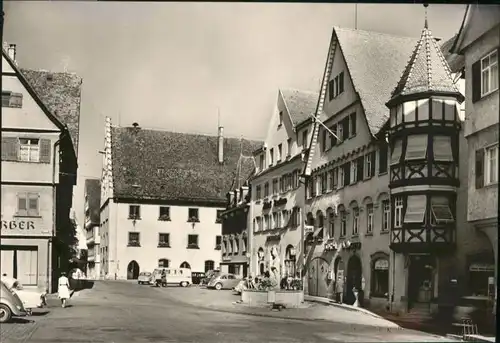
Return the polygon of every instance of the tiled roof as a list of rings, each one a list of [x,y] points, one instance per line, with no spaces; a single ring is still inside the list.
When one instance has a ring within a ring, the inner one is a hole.
[[[431,32],[426,26],[422,32],[421,36],[396,87],[391,95],[391,99],[401,96],[413,94],[417,94],[431,91],[457,94],[461,94],[451,78],[451,71],[444,57],[438,44],[433,37]]]
[[[73,73],[38,71],[20,68],[20,70],[46,107],[64,124],[67,125],[76,154],[78,153],[79,127],[82,78]]]
[[[240,155],[250,156],[263,142],[234,138],[224,138],[224,164],[218,164],[218,137],[205,135],[173,132],[127,127],[112,127],[111,135],[112,143],[112,163],[114,190],[115,197],[155,200],[171,200],[176,201],[226,203],[226,193],[233,188],[239,178],[241,185],[254,169],[253,159],[242,164],[241,172],[236,172]]]
[[[316,108],[319,94],[318,92],[297,90],[293,89],[280,89],[281,94],[289,112],[293,125],[296,126],[300,124],[306,120],[310,118],[310,115],[314,115]]]
[[[371,133],[376,135],[389,118],[389,112],[385,104],[389,99],[394,86],[398,82],[410,55],[417,41],[415,38],[396,36],[374,32],[334,27],[334,32],[338,39],[354,86],[359,95]]]
[[[91,221],[96,224],[99,224],[100,220],[100,203],[101,191],[100,187],[101,187],[99,179],[85,179],[85,190],[88,200],[89,205],[90,217]]]
[[[458,33],[451,38],[443,43],[441,46],[441,50],[452,72],[456,73],[462,70],[465,66],[465,56],[457,54],[450,51],[454,43],[457,38]]]

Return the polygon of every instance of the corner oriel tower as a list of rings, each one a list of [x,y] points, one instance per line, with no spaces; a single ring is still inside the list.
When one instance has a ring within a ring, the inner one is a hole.
[[[425,24],[420,38],[398,83],[386,105],[390,110],[390,128],[388,132],[391,155],[390,162],[389,187],[391,191],[391,250],[403,260],[407,276],[405,283],[407,286],[405,299],[409,310],[418,303],[429,302],[437,295],[437,289],[432,289],[437,282],[436,266],[440,254],[449,254],[455,249],[456,225],[456,201],[459,184],[458,169],[460,124],[458,104],[465,99],[454,84],[449,67],[436,41],[428,28],[426,12]]]

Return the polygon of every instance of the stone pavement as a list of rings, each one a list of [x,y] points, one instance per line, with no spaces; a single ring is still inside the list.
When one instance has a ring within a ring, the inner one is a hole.
[[[236,302],[242,297],[229,290],[223,290],[219,291],[196,286],[192,286],[187,288],[174,287],[160,288],[164,293],[174,301],[182,302],[193,306],[228,312],[260,316],[265,316],[289,319],[334,321],[348,324],[372,326],[390,329],[399,329],[400,327],[396,324],[370,312],[369,314],[361,311],[355,311],[341,307],[332,306],[328,304],[305,302],[304,307],[297,309],[285,309],[281,311],[271,311],[270,308],[252,308]]]

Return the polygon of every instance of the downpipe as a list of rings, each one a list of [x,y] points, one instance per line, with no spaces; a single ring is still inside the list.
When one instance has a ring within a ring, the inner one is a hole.
[[[48,241],[47,258],[48,261],[47,266],[46,292],[51,293],[52,278],[52,274],[51,272],[53,268],[52,264],[52,260],[53,240],[55,238],[56,230],[56,205],[57,201],[56,196],[56,185],[55,181],[56,175],[56,163],[57,153],[56,155],[57,148],[60,144],[62,137],[53,144],[52,157],[52,183],[53,199],[52,214],[53,224],[51,237]]]

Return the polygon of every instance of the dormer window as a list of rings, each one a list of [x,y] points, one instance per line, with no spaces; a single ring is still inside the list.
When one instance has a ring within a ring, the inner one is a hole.
[[[289,138],[287,140],[287,157],[290,157],[292,154],[292,140],[293,139]]]
[[[261,171],[264,170],[265,166],[265,158],[263,154],[262,153],[259,157],[259,168]]]
[[[2,107],[18,108],[22,108],[22,106],[23,94],[19,93],[16,93],[8,91],[2,91]]]
[[[280,144],[278,145],[277,158],[277,162],[283,161],[282,160],[282,144]]]
[[[330,80],[328,86],[329,100],[331,101],[339,95],[344,92],[344,72],[342,71],[334,78]]]
[[[302,132],[302,141],[303,149],[307,149],[307,141],[308,135],[308,131],[307,129]]]

